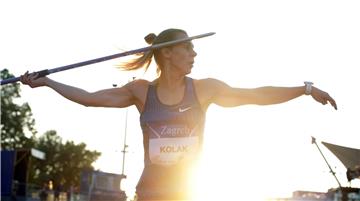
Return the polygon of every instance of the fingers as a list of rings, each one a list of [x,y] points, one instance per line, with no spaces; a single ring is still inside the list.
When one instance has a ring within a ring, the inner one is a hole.
[[[337,110],[337,106],[335,101],[329,94],[325,92],[323,99],[323,104],[327,104],[328,102],[333,106],[335,110]]]
[[[35,72],[33,73],[31,73],[29,77],[30,77],[31,80],[36,80],[38,77],[39,73]]]
[[[28,82],[28,74],[29,74],[27,70],[23,75],[20,76],[20,80],[22,84],[28,84],[29,80]]]
[[[21,77],[20,75],[20,80],[22,84],[25,84],[31,86],[29,87],[34,87],[34,83],[33,83],[38,77],[38,73],[34,72],[35,73],[30,73],[30,75],[28,71],[26,71]]]
[[[318,102],[320,102],[324,105],[328,103],[328,102],[333,106],[336,111],[337,109],[337,105],[335,101],[331,96],[326,93],[325,96],[326,97],[323,97],[321,101]]]
[[[324,105],[325,105],[329,102],[334,108],[336,111],[337,109],[337,105],[334,99],[327,93],[318,89],[315,91],[317,92],[312,94],[312,95],[315,100],[323,104]]]
[[[337,109],[337,105],[335,101],[332,97],[329,96],[329,100],[328,100],[332,106],[333,106],[336,111]]]

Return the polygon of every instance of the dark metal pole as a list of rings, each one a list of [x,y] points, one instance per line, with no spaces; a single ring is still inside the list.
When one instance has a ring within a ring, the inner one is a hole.
[[[126,144],[127,133],[128,117],[128,108],[126,108],[125,119],[124,135],[124,139],[123,150],[122,149],[123,155],[122,170],[122,175],[124,175],[125,165],[125,155],[127,151],[126,152],[126,148],[129,146]],[[134,78],[133,76],[131,81],[135,80],[135,76]]]
[[[339,191],[341,195],[342,201],[346,201],[347,200],[342,190],[342,188],[341,184],[336,176],[336,174],[332,169],[330,165],[323,154],[318,145],[316,141],[316,138],[314,137],[312,137],[312,144],[315,144],[317,148],[321,154],[326,163],[330,170],[330,171],[336,180],[339,186]]]
[[[330,170],[330,171],[335,178],[340,188],[342,187],[338,179],[335,174],[335,173],[332,169],[325,157],[319,147],[316,141],[316,138],[312,137],[312,144],[315,144],[322,156]]]
[[[125,160],[126,148],[129,146],[126,144],[127,130],[127,126],[128,112],[128,108],[126,108],[125,119],[125,126],[124,133],[125,131],[124,137],[124,141],[122,153],[123,153],[122,169],[122,175],[124,175]]]

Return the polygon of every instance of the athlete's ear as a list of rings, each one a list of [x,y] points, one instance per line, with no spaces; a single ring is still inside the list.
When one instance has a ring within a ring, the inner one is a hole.
[[[170,48],[166,47],[165,47],[161,49],[160,48],[160,52],[163,57],[167,59],[170,58],[171,54],[171,52],[172,52]]]

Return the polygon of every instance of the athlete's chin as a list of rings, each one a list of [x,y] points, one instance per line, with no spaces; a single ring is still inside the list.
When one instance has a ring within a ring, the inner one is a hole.
[[[192,70],[193,66],[192,64],[191,64],[188,69],[187,72],[187,74],[190,74]]]
[[[184,75],[187,75],[191,73],[191,69],[190,69],[184,73],[186,74]]]

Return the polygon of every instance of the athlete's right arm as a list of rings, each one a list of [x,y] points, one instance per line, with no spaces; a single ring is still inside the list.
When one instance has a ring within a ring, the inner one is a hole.
[[[21,76],[20,81],[24,84],[28,85],[32,88],[46,86],[52,89],[64,97],[72,101],[80,104],[85,106],[102,107],[126,107],[134,104],[134,96],[130,89],[130,83],[122,87],[116,88],[111,88],[98,91],[94,92],[89,92],[85,90],[58,82],[46,77],[37,78],[37,74],[30,74],[27,72]]]

